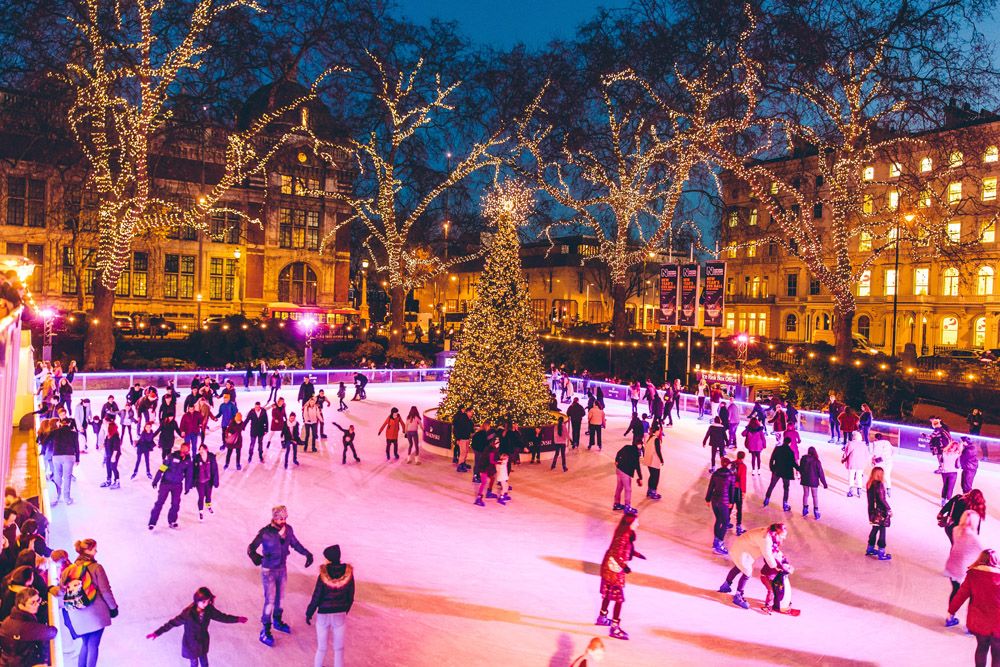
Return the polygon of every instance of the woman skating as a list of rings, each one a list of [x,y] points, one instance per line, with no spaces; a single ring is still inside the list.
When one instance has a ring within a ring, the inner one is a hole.
[[[152,479],[150,468],[149,459],[150,454],[156,446],[151,422],[147,421],[143,424],[141,431],[135,444],[137,457],[134,469],[130,479],[134,479],[137,475],[141,463],[144,459],[147,478]]]
[[[279,442],[287,420],[287,414],[284,399],[279,397],[273,405],[268,405],[266,409],[270,409],[270,427],[266,444],[266,447],[269,448],[273,437],[277,434],[279,438]],[[248,462],[249,463],[253,453],[251,450]]]
[[[560,458],[562,459],[562,469],[564,473],[568,470],[566,460],[566,447],[568,442],[569,430],[565,422],[565,418],[560,415],[553,430],[553,435],[554,455],[550,469],[554,470]]]
[[[880,560],[891,560],[892,556],[885,552],[886,542],[886,530],[891,524],[892,511],[888,503],[883,479],[884,473],[881,467],[876,466],[872,471],[867,487],[868,509],[869,520],[872,527],[869,535],[866,556],[876,557]],[[860,439],[859,435],[855,433],[855,438]],[[876,551],[876,540],[878,549]]]
[[[663,464],[661,444],[663,432],[661,421],[658,417],[654,417],[644,448],[643,458],[642,462],[647,466],[648,476],[647,497],[653,500],[658,500],[663,497],[657,492],[660,475],[660,470]]]
[[[201,444],[193,461],[193,478],[198,495],[198,506],[199,520],[203,520],[203,515],[205,508],[210,513],[215,514],[212,505],[212,490],[219,487],[219,473],[216,455],[210,452],[207,445]]]
[[[969,604],[966,624],[969,630],[976,638],[975,663],[976,667],[987,667],[987,657],[991,657],[993,666],[1000,664],[1000,563],[994,550],[986,549],[980,555],[968,571],[962,584],[949,604],[948,611],[952,617],[967,600]]]
[[[237,412],[233,418],[223,431],[223,439],[226,450],[226,456],[224,469],[228,469],[233,452],[235,451],[236,457],[236,467],[238,471],[242,469],[241,463],[242,439],[243,431],[250,422],[243,419],[242,413]]]
[[[738,575],[737,591],[733,597],[733,604],[745,609],[749,609],[749,604],[744,597],[746,584],[753,575],[753,565],[758,558],[763,558],[765,565],[772,570],[778,569],[777,555],[781,554],[782,543],[787,538],[787,529],[783,523],[775,523],[767,527],[748,530],[732,542],[729,553],[734,565],[730,570],[723,585],[719,589],[719,593],[732,593],[732,585]]]
[[[193,594],[193,602],[179,614],[152,633],[146,635],[147,639],[155,639],[175,627],[183,627],[181,657],[190,661],[190,667],[209,667],[208,656],[210,642],[209,625],[212,620],[223,623],[246,623],[248,619],[227,614],[216,609],[214,605],[215,597],[207,587],[201,587]]]
[[[942,481],[941,502],[942,508],[952,496],[961,467],[960,462],[960,458],[962,447],[958,440],[951,439],[941,452],[941,477]]]
[[[624,601],[624,590],[626,575],[631,572],[627,562],[634,558],[646,559],[634,549],[634,543],[639,522],[636,514],[625,513],[621,518],[616,528],[610,544],[602,559],[600,573],[601,577],[600,592],[602,599],[601,609],[595,625],[610,626],[609,637],[627,640],[629,635],[620,627],[621,612]],[[608,618],[609,606],[614,603],[612,618]]]
[[[803,503],[802,517],[808,517],[810,507],[808,496],[812,495],[812,507],[815,519],[819,520],[821,515],[818,500],[818,487],[822,483],[824,490],[828,487],[821,461],[815,447],[809,447],[808,451],[801,459],[799,464],[800,480],[803,491]]]
[[[119,432],[117,424],[113,421],[107,423],[107,434],[104,441],[105,447],[105,454],[104,461],[106,469],[106,481],[100,485],[101,488],[120,489],[120,484],[118,464],[120,460],[122,447],[122,438]]]
[[[420,464],[419,435],[418,431],[423,430],[422,421],[422,416],[416,406],[411,406],[405,422],[405,435],[408,442],[407,455],[407,464],[411,463]]]
[[[333,667],[343,667],[347,615],[353,605],[355,593],[354,575],[352,565],[341,562],[341,551],[339,545],[333,545],[326,548],[323,553],[328,562],[321,569],[315,585],[312,597],[306,611],[306,624],[310,625],[314,615],[318,615],[316,624],[317,650],[314,659],[314,667],[323,667],[328,645],[332,638],[334,657]]]
[[[760,475],[761,461],[761,453],[766,447],[766,433],[761,423],[757,418],[752,416],[749,420],[748,424],[742,433],[745,439],[744,444],[746,449],[750,452],[751,458],[751,474],[756,475]]]
[[[963,513],[960,521],[953,531],[953,541],[943,573],[950,579],[952,589],[949,597],[949,601],[953,600],[960,587],[961,583],[965,578],[968,569],[972,566],[983,550],[983,546],[979,537],[981,522],[985,515],[985,507],[981,507],[982,515],[977,510],[969,509]],[[959,623],[958,619],[952,615],[945,622],[946,627],[951,627]]]
[[[76,541],[74,546],[78,555],[75,562],[63,570],[60,579],[60,588],[63,594],[64,618],[67,622],[67,628],[74,639],[81,638],[82,644],[78,658],[78,667],[93,667],[98,663],[99,648],[104,631],[118,615],[118,606],[111,589],[106,572],[101,564],[96,561],[97,543],[93,538]]]
[[[385,430],[386,446],[386,460],[390,461],[390,448],[396,460],[399,460],[398,449],[398,439],[400,431],[403,426],[403,422],[400,416],[398,408],[393,407],[388,416],[379,429],[378,434],[381,435]]]
[[[787,512],[792,509],[788,503],[791,480],[794,478],[794,471],[798,469],[794,454],[786,441],[775,449],[770,458],[769,465],[771,473],[771,479],[763,503],[764,507],[768,506],[772,492],[780,480],[783,490],[783,511]]]
[[[303,406],[302,411],[302,418],[304,426],[303,452],[310,452],[310,442],[312,447],[311,452],[317,452],[316,444],[319,436],[319,423],[322,418],[321,411],[315,396],[308,399]]]
[[[848,486],[847,497],[852,497],[856,495],[860,498],[862,494],[861,488],[864,482],[864,471],[868,461],[867,449],[861,440],[860,434],[854,433],[844,446],[842,457],[842,463],[846,466],[848,475]]]

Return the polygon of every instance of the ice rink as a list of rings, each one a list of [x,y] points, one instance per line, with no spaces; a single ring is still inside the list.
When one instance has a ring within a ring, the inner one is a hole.
[[[769,476],[751,477],[744,526],[751,528],[782,520],[790,525],[785,551],[797,569],[793,579],[798,618],[736,608],[727,596],[716,592],[730,564],[711,552],[711,512],[705,501],[709,449],[700,447],[707,423],[686,414],[666,436],[660,502],[646,500],[644,487],[633,496],[641,520],[636,547],[649,559],[632,561],[621,625],[632,639],[618,642],[593,624],[599,608],[599,564],[620,514],[611,511],[615,452],[624,443],[629,404],[610,400],[604,450],[570,452],[568,473],[523,461],[511,475],[513,501],[505,507],[490,501],[485,508],[475,506],[470,473],[457,474],[448,457],[427,452],[419,466],[405,464],[405,438],[399,461],[387,462],[378,429],[391,407],[430,409],[439,401],[440,384],[369,385],[367,402],[352,402],[346,414],[327,408],[325,418],[356,425],[361,464],[341,465],[340,432],[330,427],[318,454],[300,454],[300,467],[283,470],[276,439],[263,461],[223,471],[214,514],[198,521],[195,492],[184,497],[179,530],[167,528],[165,511],[155,532],[145,528],[154,493],[144,473],[130,481],[135,451],[127,444],[121,461],[122,489],[104,490],[102,455],[91,447],[78,468],[73,505],[54,507],[51,545],[71,550],[73,539],[93,537],[122,611],[102,640],[100,665],[155,667],[181,665],[179,628],[152,642],[143,637],[188,604],[196,587],[210,586],[222,611],[250,617],[248,625],[212,625],[212,666],[311,666],[316,636],[303,617],[326,545],[338,543],[357,578],[356,602],[348,618],[347,666],[567,666],[592,637],[604,636],[608,666],[721,665],[971,665],[974,640],[961,627],[944,629],[949,582],[941,573],[950,544],[935,520],[941,483],[931,456],[900,453],[893,472],[893,526],[887,531],[891,563],[863,557],[868,526],[865,501],[847,497],[840,448],[808,434],[805,442],[819,447],[831,489],[820,491],[822,520],[801,517],[801,486],[792,482],[792,512],[782,513],[780,495],[765,510],[760,504]],[[246,555],[247,545],[278,503],[289,506],[289,522],[318,561],[309,571],[295,552],[289,559],[289,592],[284,605],[292,635],[277,633],[274,649],[257,642],[262,596],[258,571]],[[999,546],[998,477],[993,465],[984,464],[976,481],[992,504],[981,534],[985,546]],[[245,413],[266,392],[239,390],[238,404]],[[765,591],[758,579],[747,584],[748,600],[758,606]],[[96,412],[107,393],[88,393]],[[214,452],[219,449],[219,430],[208,436]],[[282,393],[293,404],[296,387]]]

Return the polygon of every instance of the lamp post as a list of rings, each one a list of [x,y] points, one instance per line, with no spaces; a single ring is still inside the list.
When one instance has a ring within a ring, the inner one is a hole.
[[[894,249],[894,277],[892,321],[891,348],[891,357],[896,358],[897,321],[898,313],[898,295],[900,282],[899,277],[899,248],[901,240],[900,237],[900,219],[897,218],[895,230]],[[912,214],[907,214],[903,216],[908,224],[916,217]]]
[[[241,264],[240,260],[241,258],[241,250],[237,248],[233,250],[233,255],[235,262],[235,279],[237,282],[237,286],[236,295],[239,301],[240,314],[244,315],[243,294],[243,281],[241,278],[240,270]]]
[[[196,294],[197,312],[197,326],[200,328],[204,326],[201,315],[201,309],[203,297],[201,293]]]
[[[314,331],[317,324],[317,320],[311,316],[305,318],[300,321],[300,326],[305,330],[306,334],[304,350],[304,370],[313,370],[313,347]]]
[[[746,333],[741,333],[736,336],[735,342],[737,349],[738,383],[738,389],[741,395],[737,397],[744,401],[747,395],[743,387],[744,379],[744,367],[748,354],[748,348],[750,341],[750,336]]]
[[[369,310],[367,294],[367,272],[369,265],[369,259],[363,259],[361,263],[362,268],[361,277],[361,300],[359,308],[362,331],[367,331],[367,325],[369,318]]]
[[[43,319],[43,334],[42,357],[43,361],[47,362],[51,362],[52,358],[52,350],[53,324],[55,313],[51,308],[45,308],[40,313]]]

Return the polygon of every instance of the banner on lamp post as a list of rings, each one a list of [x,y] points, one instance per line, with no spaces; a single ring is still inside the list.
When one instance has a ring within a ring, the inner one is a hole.
[[[680,301],[678,319],[678,325],[692,327],[697,326],[699,279],[699,264],[685,264],[680,266]]]
[[[704,327],[723,327],[726,263],[721,261],[710,261],[705,263],[705,280],[703,296],[704,310]]]
[[[679,264],[669,264],[660,266],[660,305],[658,313],[658,324],[676,327],[678,318]]]

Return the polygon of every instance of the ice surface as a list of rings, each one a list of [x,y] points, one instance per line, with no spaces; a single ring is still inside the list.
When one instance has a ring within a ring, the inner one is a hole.
[[[154,494],[143,473],[130,482],[135,456],[126,444],[121,491],[97,488],[104,477],[102,454],[91,449],[78,469],[74,505],[54,508],[52,546],[71,548],[73,538],[94,537],[122,611],[103,637],[100,665],[180,666],[180,629],[151,642],[143,637],[186,605],[197,586],[210,586],[221,610],[250,617],[248,625],[212,625],[212,666],[311,666],[316,637],[303,618],[325,546],[337,543],[357,574],[357,597],[348,624],[347,666],[567,666],[593,636],[605,637],[606,665],[948,665],[971,663],[974,641],[959,628],[943,628],[950,583],[940,574],[948,552],[948,539],[935,523],[940,483],[930,456],[902,453],[893,473],[893,524],[888,533],[891,563],[863,557],[868,527],[865,501],[847,497],[839,448],[807,434],[803,448],[813,443],[820,448],[831,489],[821,490],[822,521],[801,518],[801,486],[792,482],[792,513],[781,512],[780,496],[765,510],[759,505],[768,477],[751,478],[744,523],[749,528],[784,519],[791,526],[786,551],[797,570],[794,576],[796,618],[739,609],[717,590],[730,564],[710,551],[712,514],[704,502],[709,450],[700,446],[706,424],[686,415],[667,433],[660,502],[646,501],[643,487],[634,497],[640,513],[637,547],[649,560],[632,562],[622,620],[631,641],[607,639],[607,629],[593,626],[598,609],[598,566],[619,515],[611,512],[614,454],[625,441],[628,403],[610,401],[604,452],[570,452],[568,473],[524,461],[511,476],[513,503],[475,507],[470,474],[458,474],[443,455],[424,454],[421,466],[405,465],[405,440],[401,438],[401,459],[387,464],[378,428],[391,406],[428,408],[437,404],[440,384],[368,386],[369,401],[352,403],[346,415],[327,407],[326,418],[356,424],[361,464],[340,465],[340,432],[328,426],[328,439],[318,454],[300,454],[301,467],[286,471],[279,467],[277,442],[265,451],[265,462],[225,471],[215,497],[216,513],[198,523],[195,492],[184,497],[179,530],[168,529],[164,512],[154,533],[145,529]],[[291,555],[285,616],[294,634],[277,634],[274,649],[258,644],[261,592],[258,572],[246,555],[246,547],[275,504],[287,504],[296,533],[318,560],[308,571],[300,555]],[[999,476],[990,464],[981,467],[977,485],[996,503]],[[998,511],[994,504],[982,529],[983,544],[997,546]],[[240,390],[237,403],[246,412],[265,392]],[[752,603],[763,600],[763,585],[753,579],[746,588]],[[107,393],[92,392],[91,402],[98,407]],[[216,451],[221,440],[217,429],[208,438]],[[295,387],[283,393],[294,403]]]

